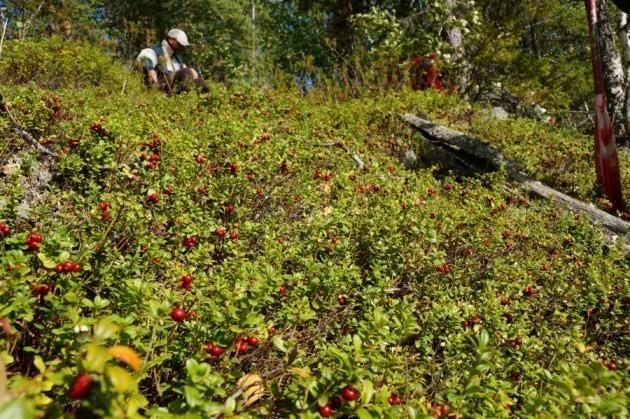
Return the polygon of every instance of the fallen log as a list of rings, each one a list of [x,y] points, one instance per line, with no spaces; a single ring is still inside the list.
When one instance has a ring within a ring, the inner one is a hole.
[[[555,205],[564,207],[574,212],[580,212],[587,215],[591,223],[602,229],[610,237],[623,236],[626,243],[626,248],[630,247],[630,223],[624,221],[595,207],[592,203],[584,203],[537,181],[529,178],[522,170],[518,163],[509,159],[485,142],[455,130],[435,124],[428,120],[411,114],[404,114],[399,116],[406,122],[421,132],[428,141],[454,155],[455,159],[465,161],[467,165],[481,172],[489,172],[504,169],[510,179],[520,184],[531,193],[538,196],[552,201]]]

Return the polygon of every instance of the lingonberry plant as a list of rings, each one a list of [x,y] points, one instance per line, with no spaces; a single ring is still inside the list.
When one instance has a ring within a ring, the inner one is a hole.
[[[125,94],[110,94],[98,88],[58,91],[56,100],[41,100],[52,93],[32,86],[16,88],[4,96],[22,127],[60,155],[53,178],[34,202],[25,186],[32,168],[41,168],[34,152],[18,141],[7,119],[0,115],[0,157],[18,152],[18,171],[0,178],[0,382],[6,381],[0,414],[20,409],[55,418],[68,414],[110,417],[311,417],[623,417],[629,400],[628,325],[630,298],[627,257],[621,244],[612,245],[582,218],[505,188],[502,174],[466,176],[436,165],[405,168],[398,155],[412,147],[419,156],[431,155],[392,115],[402,111],[428,111],[434,118],[458,124],[458,112],[466,110],[456,98],[420,92],[405,92],[338,103],[236,84],[228,88],[217,84],[208,95],[187,94],[168,97],[129,85]],[[585,196],[580,160],[568,162],[553,149],[544,158],[522,149],[565,134],[522,122],[483,125],[481,116],[470,123],[471,129],[524,159],[530,173],[543,173],[543,167],[565,167],[557,182],[576,181],[568,187]],[[347,153],[337,143],[361,156],[368,170],[360,170]],[[576,135],[570,134],[564,152],[576,156]]]

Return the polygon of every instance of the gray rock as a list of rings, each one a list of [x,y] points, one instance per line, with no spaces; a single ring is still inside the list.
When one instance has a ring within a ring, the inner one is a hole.
[[[497,106],[492,108],[491,114],[495,119],[502,120],[506,120],[509,118],[509,114],[503,107]]]
[[[401,160],[406,169],[412,169],[416,167],[417,165],[417,161],[418,161],[416,153],[412,150],[406,150],[401,156]]]

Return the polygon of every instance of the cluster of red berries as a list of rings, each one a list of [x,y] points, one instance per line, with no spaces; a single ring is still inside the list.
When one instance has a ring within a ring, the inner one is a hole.
[[[521,337],[517,337],[513,339],[511,339],[508,341],[508,345],[513,348],[515,348],[521,345],[522,345],[523,341]]]
[[[143,161],[148,160],[148,167],[153,170],[157,168],[160,158],[160,156],[158,152],[153,152],[147,159],[147,155],[143,152],[140,156],[140,160]]]
[[[446,404],[442,405],[435,403],[434,402],[431,407],[434,413],[434,417],[440,418],[443,417],[448,417],[450,410],[449,406]]]
[[[101,211],[101,220],[106,222],[109,221],[109,212],[110,204],[107,202],[101,202],[97,205]]]
[[[206,157],[202,155],[197,155],[195,158],[196,163],[200,165],[205,163],[206,161]]]
[[[450,268],[448,264],[446,263],[445,263],[441,265],[437,267],[436,266],[436,270],[441,273],[446,274],[450,272]]]
[[[528,286],[523,290],[523,294],[527,297],[532,297],[535,295],[535,291],[533,287],[532,286]]]
[[[353,386],[349,385],[344,387],[342,391],[340,396],[336,396],[331,398],[326,405],[319,407],[319,414],[323,417],[328,417],[332,416],[334,410],[340,408],[344,401],[348,401],[348,402],[357,400],[359,397],[359,393]]]
[[[3,237],[9,235],[11,231],[10,227],[6,224],[2,223],[0,223],[0,237]]]
[[[27,236],[25,243],[27,246],[29,251],[30,250],[39,250],[39,245],[43,240],[42,236],[38,233],[32,233]]]
[[[102,124],[98,122],[93,122],[90,126],[90,131],[99,136],[103,138],[107,138],[110,137],[110,132],[102,126]]]
[[[247,338],[237,337],[235,340],[235,348],[237,353],[244,353],[248,351],[249,347],[257,347],[260,342],[258,338],[254,336],[251,336]]]
[[[55,268],[55,272],[60,273],[77,273],[81,272],[82,268],[80,264],[81,263],[76,262],[66,261],[65,262],[57,264]]]
[[[181,288],[186,289],[190,289],[192,286],[192,279],[193,279],[191,274],[188,273],[181,277]]]
[[[196,236],[191,236],[189,237],[184,238],[183,243],[185,247],[190,248],[197,246],[198,240]]]
[[[205,351],[213,357],[219,357],[224,353],[224,349],[221,347],[212,342],[207,342],[209,343],[206,343]]]
[[[402,402],[398,394],[394,393],[392,393],[388,398],[388,403],[393,406],[398,405],[400,405]]]

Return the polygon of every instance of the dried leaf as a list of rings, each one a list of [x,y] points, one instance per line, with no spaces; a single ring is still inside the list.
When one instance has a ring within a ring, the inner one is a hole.
[[[108,351],[111,356],[125,363],[132,368],[135,372],[139,372],[141,362],[140,358],[134,350],[126,346],[121,345],[112,346]]]
[[[264,389],[263,382],[261,378],[258,374],[254,373],[244,375],[238,382],[239,389],[243,391],[243,396],[246,407],[252,405],[262,397],[264,393]]]

